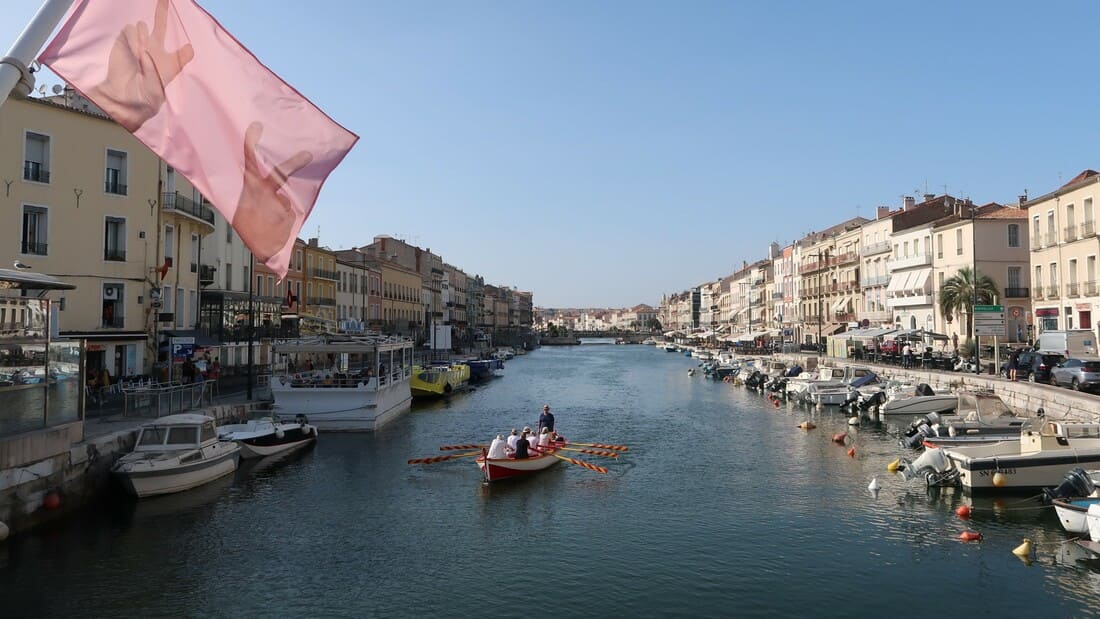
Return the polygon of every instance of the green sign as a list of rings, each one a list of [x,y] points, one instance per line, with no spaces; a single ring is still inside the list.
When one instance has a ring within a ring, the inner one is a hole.
[[[974,305],[974,312],[1004,312],[1004,306],[1002,305]]]

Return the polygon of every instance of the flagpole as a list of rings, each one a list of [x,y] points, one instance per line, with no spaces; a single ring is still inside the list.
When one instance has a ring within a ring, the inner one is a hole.
[[[4,104],[9,95],[21,81],[25,84],[16,96],[25,97],[33,90],[34,79],[27,67],[45,45],[53,31],[59,24],[75,0],[46,0],[9,49],[6,55],[0,59],[0,107]]]
[[[247,401],[253,400],[254,346],[254,290],[253,283],[255,279],[254,266],[255,268],[254,254],[250,252],[248,311],[248,340],[247,363]]]

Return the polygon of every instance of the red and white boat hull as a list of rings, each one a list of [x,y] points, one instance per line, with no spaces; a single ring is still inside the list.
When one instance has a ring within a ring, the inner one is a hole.
[[[523,459],[506,458],[500,459],[489,459],[484,456],[476,458],[476,462],[487,481],[491,482],[526,477],[544,470],[558,463],[560,460],[552,454],[556,452],[556,449],[544,450],[542,454]]]

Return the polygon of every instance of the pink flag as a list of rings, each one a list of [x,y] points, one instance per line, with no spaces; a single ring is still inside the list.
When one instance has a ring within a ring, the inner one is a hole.
[[[186,178],[223,214],[258,259],[281,276],[285,276],[295,239],[311,211],[324,181],[358,140],[263,65],[193,0],[77,0],[56,37],[38,59],[117,121]]]

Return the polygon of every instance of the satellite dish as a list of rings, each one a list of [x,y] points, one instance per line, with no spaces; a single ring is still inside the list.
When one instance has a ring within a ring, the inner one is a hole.
[[[64,89],[60,84],[56,84],[51,87],[52,92],[56,95],[62,93]]]

